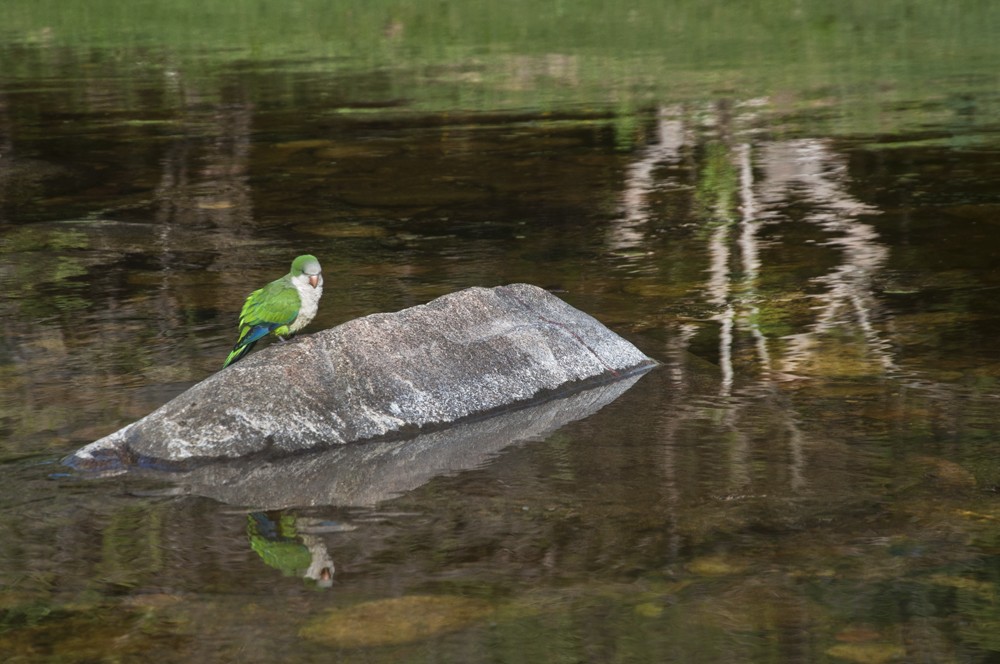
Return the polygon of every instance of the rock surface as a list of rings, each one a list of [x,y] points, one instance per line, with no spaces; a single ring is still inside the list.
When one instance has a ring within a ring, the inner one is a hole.
[[[181,469],[201,462],[264,455],[278,456],[355,441],[405,437],[472,418],[482,417],[626,377],[657,363],[590,316],[541,289],[523,283],[490,288],[469,288],[396,313],[370,315],[282,344],[274,344],[205,379],[144,418],[77,451],[66,460],[70,466],[100,470],[136,466]]]

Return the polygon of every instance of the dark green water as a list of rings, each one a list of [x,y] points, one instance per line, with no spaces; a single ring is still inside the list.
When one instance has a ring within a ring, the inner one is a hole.
[[[1000,77],[995,70],[997,9],[972,1],[960,10],[919,2],[828,8],[820,3],[638,3],[627,13],[584,2],[578,13],[513,4],[505,10],[408,2],[326,12],[313,2],[274,4],[92,3],[92,10],[13,1],[0,41],[0,511],[0,653],[5,661],[102,662],[987,662],[1000,661],[1000,351]],[[483,465],[447,472],[376,506],[327,505],[267,512],[178,490],[169,480],[65,477],[61,456],[144,415],[219,368],[235,336],[236,317],[247,291],[286,272],[289,259],[306,251],[323,261],[327,287],[313,331],[369,313],[402,309],[467,286],[527,282],[545,287],[601,320],[664,364],[607,407],[540,439],[512,444]],[[321,567],[333,568],[332,586],[315,578]]]

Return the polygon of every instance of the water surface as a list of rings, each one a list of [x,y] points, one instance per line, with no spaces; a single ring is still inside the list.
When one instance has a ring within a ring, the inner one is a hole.
[[[0,652],[10,661],[235,661],[788,662],[994,661],[998,656],[998,383],[1000,143],[993,9],[981,2],[964,14],[922,3],[851,12],[798,2],[800,14],[716,8],[723,16],[637,5],[633,17],[592,14],[577,23],[544,11],[524,30],[514,7],[485,21],[452,6],[442,18],[417,2],[355,12],[349,29],[308,2],[295,5],[309,19],[286,22],[264,10],[226,16],[244,28],[208,38],[163,3],[162,34],[112,11],[96,22],[15,2],[0,54],[0,311],[7,322],[0,333],[0,505],[8,531],[0,544]],[[65,475],[61,456],[134,420],[218,369],[234,338],[236,314],[248,290],[284,273],[291,257],[307,251],[321,257],[328,286],[313,331],[370,313],[397,310],[464,287],[526,282],[543,286],[596,317],[664,364],[609,405],[558,430],[497,447],[497,452],[370,505],[326,504],[281,508],[208,498],[182,483],[150,477],[85,480]],[[332,38],[362,26],[369,31],[349,45]],[[799,34],[775,53],[773,36]],[[658,46],[666,22],[677,39]]]

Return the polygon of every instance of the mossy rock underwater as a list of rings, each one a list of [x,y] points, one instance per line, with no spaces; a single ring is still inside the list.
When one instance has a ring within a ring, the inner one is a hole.
[[[326,612],[301,629],[299,634],[304,638],[337,647],[369,647],[401,644],[418,641],[465,628],[482,620],[494,612],[494,606],[483,600],[465,597],[440,595],[412,595],[402,597],[377,600]]]

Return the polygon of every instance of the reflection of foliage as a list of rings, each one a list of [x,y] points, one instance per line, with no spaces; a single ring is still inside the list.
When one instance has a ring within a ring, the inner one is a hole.
[[[37,76],[43,68],[62,65],[62,57],[25,57],[25,50],[108,48],[116,58],[94,57],[93,68],[127,67],[123,80],[171,76],[226,71],[218,65],[255,59],[288,62],[325,72],[336,59],[338,73],[353,66],[387,73],[392,99],[409,98],[418,106],[480,108],[519,102],[550,107],[554,102],[595,101],[620,105],[622,98],[644,102],[653,96],[703,98],[707,84],[743,90],[749,97],[772,89],[821,91],[824,96],[834,89],[878,89],[890,71],[893,84],[938,92],[951,79],[935,73],[962,57],[965,71],[994,62],[996,3],[976,3],[976,8],[924,0],[901,3],[837,3],[809,0],[794,3],[754,2],[663,3],[657,0],[637,0],[621,11],[609,11],[606,2],[586,0],[569,5],[518,0],[499,5],[481,2],[441,4],[424,0],[359,4],[348,13],[322,0],[303,0],[290,6],[195,0],[63,3],[11,0],[5,4],[4,35],[17,45],[0,50],[0,67],[8,77]],[[372,89],[346,77],[337,83],[341,89],[355,84],[371,97]],[[225,86],[210,86],[214,94]]]
[[[109,661],[109,653],[114,652],[113,661],[139,659],[147,659],[153,647],[176,647],[182,639],[168,631],[173,627],[152,617],[115,605],[82,605],[78,603],[70,606],[43,606],[31,604],[0,611],[0,650],[8,661],[83,661]]]
[[[86,234],[78,229],[49,224],[21,226],[6,234],[0,244],[0,255],[4,255],[4,264],[0,271],[0,279],[3,283],[8,297],[18,300],[26,315],[40,317],[52,311],[75,311],[88,307],[91,303],[82,293],[82,286],[73,283],[73,279],[86,275],[87,269],[83,253],[74,255],[73,251],[90,247],[90,241]],[[49,287],[55,288],[55,293],[44,293],[39,291]]]
[[[23,627],[37,625],[53,615],[54,609],[49,603],[40,601],[16,605],[0,610],[0,632]]]
[[[87,248],[89,244],[88,239],[84,233],[74,228],[51,225],[27,225],[16,228],[4,236],[4,242],[0,244],[0,254],[15,254],[27,252],[56,251],[62,251]]]
[[[726,221],[732,218],[736,210],[739,182],[737,172],[732,160],[731,152],[727,146],[719,141],[707,144],[703,166],[698,181],[696,198],[701,215],[706,219],[718,221]]]
[[[1000,600],[1000,557],[994,553],[976,560],[974,565],[966,565],[956,570],[954,576],[939,576],[930,580],[935,583],[952,588],[954,593],[954,613],[964,618],[961,628],[963,638],[987,651],[1000,652],[1000,612],[997,605]],[[1000,551],[1000,515],[986,513],[975,515],[985,519],[985,527],[981,527],[981,536],[974,543],[976,550],[995,552]]]
[[[623,152],[627,152],[633,150],[636,144],[638,131],[641,126],[641,115],[627,110],[617,113],[613,117],[613,122],[615,137],[615,142],[617,149]]]
[[[127,506],[116,512],[103,532],[102,561],[105,575],[101,581],[118,585],[134,585],[160,571],[163,566],[163,551],[160,539],[162,535],[162,513],[155,506],[143,505]]]

